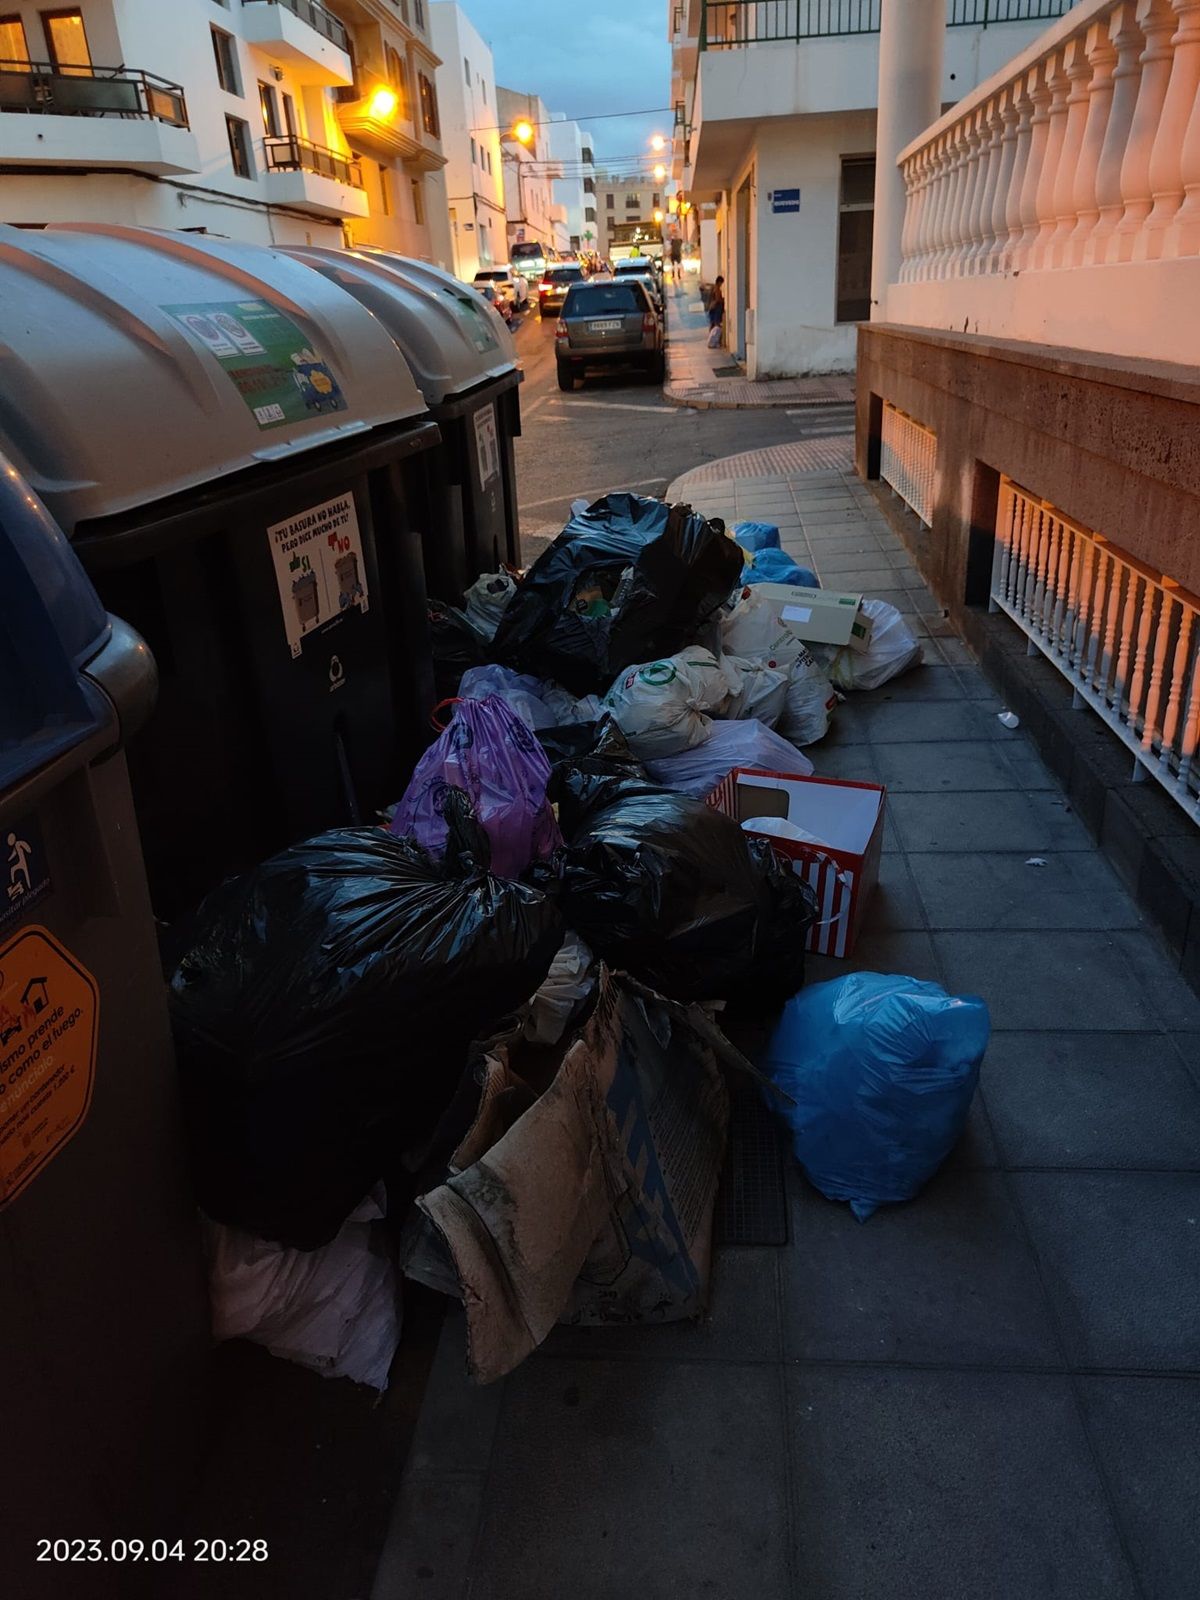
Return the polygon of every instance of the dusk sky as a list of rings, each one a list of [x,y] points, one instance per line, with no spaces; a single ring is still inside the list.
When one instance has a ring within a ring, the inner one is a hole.
[[[654,131],[671,134],[671,115],[663,109],[648,116],[596,121],[597,113],[650,110],[668,105],[670,61],[665,0],[498,0],[458,0],[464,11],[492,48],[497,82],[514,90],[540,95],[550,110],[578,121],[593,135],[597,161],[641,155]]]

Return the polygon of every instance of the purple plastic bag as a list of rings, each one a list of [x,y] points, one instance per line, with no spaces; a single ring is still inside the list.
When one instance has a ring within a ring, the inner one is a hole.
[[[480,701],[455,701],[452,720],[422,757],[393,817],[391,834],[410,837],[439,857],[443,853],[448,831],[442,810],[445,791],[452,786],[466,792],[492,847],[491,871],[501,877],[516,878],[536,859],[545,858],[564,843],[545,791],[551,769],[544,751],[524,721],[500,697],[492,696]]]

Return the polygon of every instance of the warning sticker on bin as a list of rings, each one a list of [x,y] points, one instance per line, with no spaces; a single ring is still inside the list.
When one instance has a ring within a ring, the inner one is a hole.
[[[56,1156],[84,1123],[91,1103],[97,1049],[99,993],[94,977],[43,927],[32,924],[0,948],[0,1211],[18,1196]]]
[[[347,494],[307,510],[268,529],[287,638],[292,657],[300,656],[303,638],[349,610],[368,611],[368,584],[354,499]]]
[[[476,412],[474,423],[477,453],[478,476],[481,489],[486,489],[490,483],[500,477],[500,460],[495,405],[490,404]]]
[[[261,429],[270,428],[349,408],[332,369],[310,345],[305,334],[294,322],[261,299],[173,304],[163,308],[204,346],[226,372]]]

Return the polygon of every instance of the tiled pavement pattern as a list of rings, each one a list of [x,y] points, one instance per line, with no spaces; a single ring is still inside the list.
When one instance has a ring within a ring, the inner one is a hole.
[[[736,358],[728,349],[707,349],[707,325],[697,286],[690,277],[677,294],[674,285],[667,283],[668,311],[667,377],[664,389],[664,398],[698,409],[730,409],[799,406],[816,401],[853,401],[855,381],[851,375],[835,374],[806,378],[751,381],[740,375],[717,376],[717,370],[736,366]]]
[[[779,522],[786,548],[833,584],[860,586],[896,602],[926,639],[927,665],[838,709],[834,731],[810,752],[821,774],[885,781],[890,798],[881,884],[853,965],[926,977],[987,997],[995,1027],[967,1134],[948,1166],[912,1204],[883,1210],[864,1225],[808,1188],[789,1161],[792,1243],[785,1249],[724,1249],[717,1257],[710,1317],[696,1325],[644,1330],[561,1330],[503,1386],[471,1392],[461,1376],[461,1317],[449,1321],[374,1600],[674,1600],[1196,1600],[1200,1577],[1200,1002],[1173,971],[1023,734],[998,723],[999,706],[861,486],[849,475],[811,475],[674,490],[711,512]],[[837,975],[851,964],[813,959],[811,979]]]

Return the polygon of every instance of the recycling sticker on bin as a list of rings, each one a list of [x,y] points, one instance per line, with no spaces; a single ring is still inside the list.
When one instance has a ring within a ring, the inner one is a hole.
[[[291,656],[299,657],[303,638],[349,609],[368,610],[368,586],[354,499],[349,493],[309,509],[267,529]]]
[[[28,1185],[82,1126],[91,1103],[97,1048],[98,987],[92,974],[43,926],[29,925],[0,948],[0,1211]]]
[[[290,319],[261,299],[171,304],[163,308],[208,350],[231,380],[261,429],[307,420],[321,414],[347,410],[349,406],[331,368],[311,346],[304,332]]]

